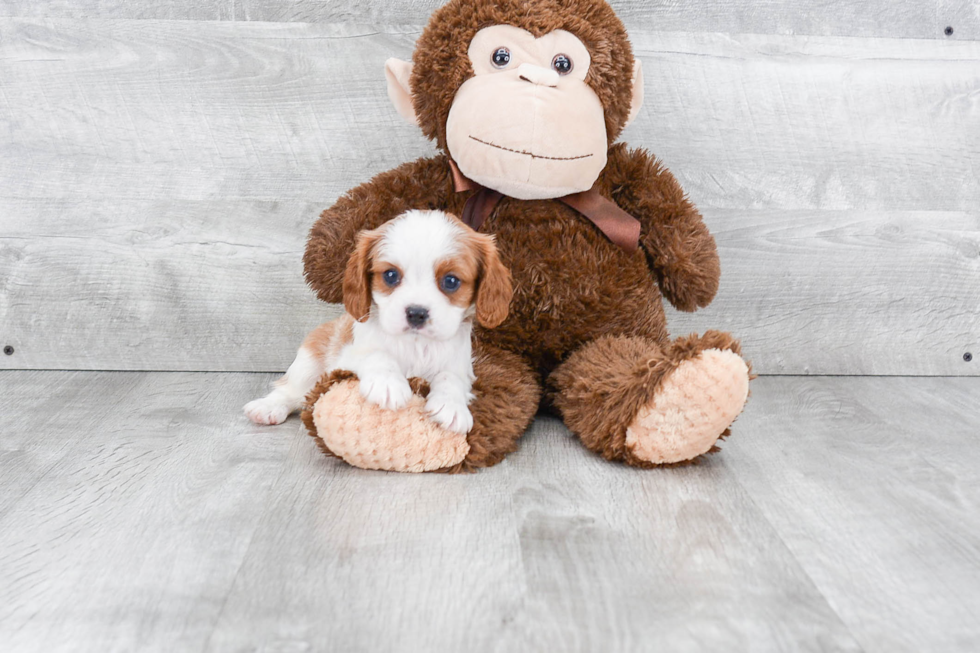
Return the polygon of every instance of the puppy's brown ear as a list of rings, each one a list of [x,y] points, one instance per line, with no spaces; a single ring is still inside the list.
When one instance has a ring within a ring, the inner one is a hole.
[[[510,272],[502,263],[492,236],[477,234],[479,248],[481,260],[481,274],[477,290],[476,303],[476,317],[478,322],[486,328],[495,328],[503,322],[508,315],[513,292]]]
[[[371,261],[373,249],[382,235],[377,229],[373,231],[364,231],[359,234],[355,248],[348,261],[343,282],[343,298],[346,311],[359,322],[363,322],[368,318],[372,302],[371,273]]]

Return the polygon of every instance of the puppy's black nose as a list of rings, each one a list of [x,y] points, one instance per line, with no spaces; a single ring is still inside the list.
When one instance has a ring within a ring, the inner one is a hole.
[[[429,312],[427,308],[419,306],[410,306],[406,308],[406,317],[409,324],[414,328],[419,328],[425,324],[429,316]]]

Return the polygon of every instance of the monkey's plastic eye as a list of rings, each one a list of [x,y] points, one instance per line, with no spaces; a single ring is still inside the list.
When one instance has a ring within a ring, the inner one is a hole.
[[[452,293],[459,289],[461,282],[459,278],[451,274],[446,274],[441,280],[440,285],[442,290],[447,293]]]
[[[511,55],[510,50],[504,47],[500,47],[492,54],[492,61],[494,65],[499,68],[505,67],[510,63]]]
[[[382,274],[383,280],[387,286],[392,287],[397,286],[400,282],[401,276],[398,270],[394,269],[389,269]]]
[[[561,75],[566,75],[572,71],[573,67],[573,62],[566,54],[558,54],[553,58],[552,65],[553,69]]]

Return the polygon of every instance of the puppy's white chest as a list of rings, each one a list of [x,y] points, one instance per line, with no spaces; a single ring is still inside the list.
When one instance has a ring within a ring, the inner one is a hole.
[[[439,373],[450,370],[471,369],[471,349],[469,345],[469,329],[464,325],[460,334],[450,340],[436,341],[422,337],[406,337],[390,338],[386,343],[392,356],[397,360],[406,377],[418,377],[430,380]]]

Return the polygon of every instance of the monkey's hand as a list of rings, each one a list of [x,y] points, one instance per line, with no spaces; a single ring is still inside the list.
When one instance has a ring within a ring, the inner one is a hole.
[[[715,296],[719,286],[720,268],[718,256],[711,235],[706,235],[712,247],[688,251],[680,250],[680,257],[677,249],[665,248],[658,258],[651,257],[647,250],[662,293],[667,300],[678,310],[690,312],[709,305]]]
[[[616,203],[641,222],[641,243],[664,296],[676,308],[683,311],[693,311],[710,303],[719,288],[720,264],[714,240],[704,224],[701,216],[671,173],[645,150],[627,150],[623,144],[610,148],[607,172],[601,180]]]

